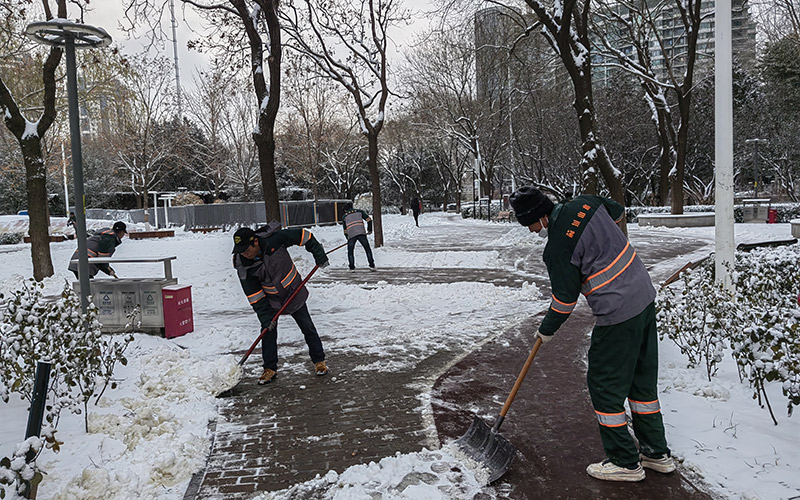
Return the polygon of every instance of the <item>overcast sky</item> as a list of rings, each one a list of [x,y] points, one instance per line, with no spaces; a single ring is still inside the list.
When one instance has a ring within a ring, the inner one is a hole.
[[[182,87],[186,90],[190,90],[194,87],[193,80],[198,73],[208,67],[210,61],[206,55],[187,48],[187,42],[192,38],[197,38],[198,33],[191,31],[203,29],[201,21],[191,8],[183,8],[182,0],[175,0],[175,16],[178,22],[177,35],[178,55]],[[114,44],[120,46],[125,54],[131,55],[143,52],[147,40],[140,35],[139,39],[130,39],[118,28],[124,17],[123,1],[101,0],[91,4],[93,10],[85,15],[84,22],[104,29],[111,35]],[[389,48],[395,51],[394,59],[400,60],[399,51],[405,50],[415,34],[427,24],[427,15],[423,12],[430,7],[430,2],[426,0],[403,0],[406,6],[420,14],[411,26],[393,33],[391,38],[397,46]],[[164,56],[173,61],[173,47],[171,41],[170,15],[167,9],[162,23],[164,31],[170,38],[165,45],[157,49]]]

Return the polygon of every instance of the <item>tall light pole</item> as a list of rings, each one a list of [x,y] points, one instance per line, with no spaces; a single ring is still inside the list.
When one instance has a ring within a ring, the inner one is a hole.
[[[111,42],[111,37],[104,29],[61,19],[30,23],[25,30],[25,35],[41,44],[65,47],[67,74],[67,86],[71,143],[76,220],[76,237],[78,241],[79,276],[82,313],[86,314],[88,307],[89,284],[85,210],[85,201],[83,177],[77,83],[75,51],[77,49],[108,46]]]
[[[732,53],[732,11],[731,0],[717,0],[715,12],[715,271],[716,281],[729,291],[734,292],[732,277],[734,261],[733,202],[733,128]]]

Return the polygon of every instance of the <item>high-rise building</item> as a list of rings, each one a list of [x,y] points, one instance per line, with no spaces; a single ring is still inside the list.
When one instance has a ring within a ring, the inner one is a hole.
[[[672,68],[673,73],[682,76],[686,69],[687,35],[677,4],[652,1],[648,1],[653,11],[659,36],[652,36],[649,42],[649,49],[653,70],[658,78],[665,76],[668,68]],[[732,46],[734,59],[745,68],[752,68],[756,61],[756,24],[749,12],[749,3],[745,0],[732,0]],[[715,41],[714,0],[705,0],[701,6],[701,22],[698,33],[697,53],[695,70],[710,70],[713,66]],[[618,68],[604,64],[604,57],[596,52],[593,58],[593,79],[596,86],[607,86],[610,82],[611,77]],[[614,47],[630,55],[634,53],[634,46],[622,36],[613,36],[614,29],[610,28],[605,32],[608,42]],[[618,14],[628,15],[622,6],[612,6]]]

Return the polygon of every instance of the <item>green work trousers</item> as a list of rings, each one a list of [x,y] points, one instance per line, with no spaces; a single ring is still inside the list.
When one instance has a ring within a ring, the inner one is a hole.
[[[638,315],[622,323],[606,326],[596,326],[593,331],[588,357],[587,383],[594,410],[606,414],[617,414],[625,411],[624,403],[627,397],[634,401],[654,403],[658,401],[657,383],[658,379],[658,343],[655,306],[653,302]],[[655,412],[643,413],[632,412],[632,426],[642,454],[655,457],[669,453],[666,441],[661,409]],[[636,466],[639,462],[639,452],[626,424],[615,427],[599,425],[604,450],[611,462],[620,466]]]

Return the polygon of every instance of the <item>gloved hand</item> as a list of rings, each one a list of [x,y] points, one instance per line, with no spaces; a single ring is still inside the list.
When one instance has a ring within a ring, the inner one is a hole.
[[[552,339],[554,335],[545,335],[540,332],[537,332],[536,336],[542,339],[542,344],[546,344],[548,342]]]
[[[329,266],[330,265],[329,260],[326,259],[324,262],[316,264],[321,268],[324,268]]]
[[[109,268],[109,275],[115,279],[119,279],[119,278],[116,273],[112,268]]]

